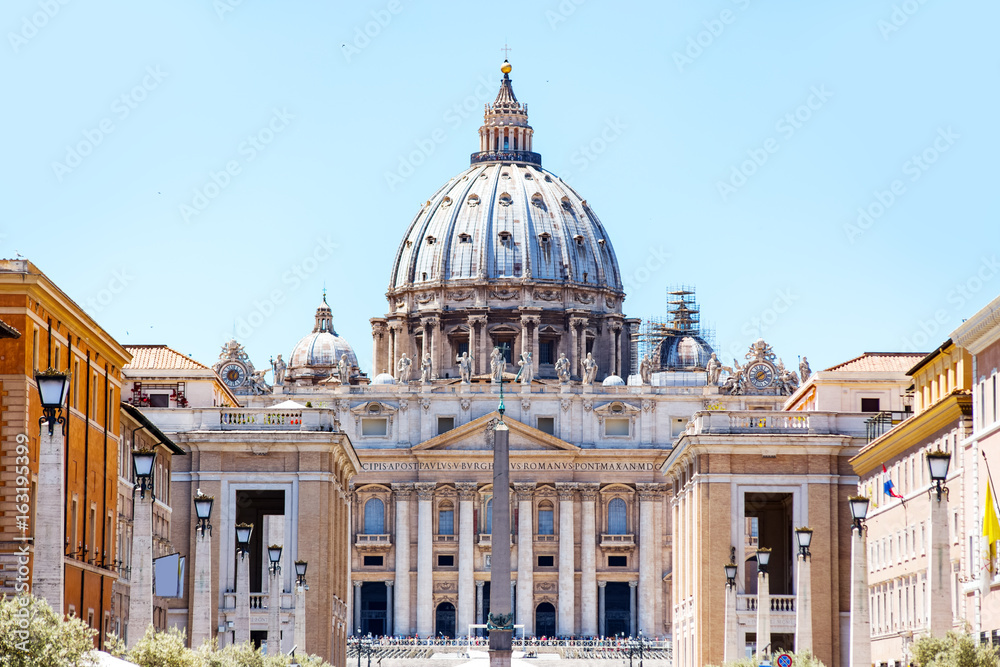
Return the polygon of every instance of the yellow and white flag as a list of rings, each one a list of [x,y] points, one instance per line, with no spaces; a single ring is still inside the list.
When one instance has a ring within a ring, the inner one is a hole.
[[[992,484],[987,480],[987,487],[984,511],[983,528],[983,534],[987,541],[986,552],[988,563],[987,568],[991,573],[995,574],[995,566],[997,554],[997,541],[1000,540],[1000,520],[996,511],[992,489]]]

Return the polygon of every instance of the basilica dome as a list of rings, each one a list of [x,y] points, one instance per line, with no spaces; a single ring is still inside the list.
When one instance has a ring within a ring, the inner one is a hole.
[[[316,311],[314,328],[311,333],[301,339],[294,347],[289,360],[288,371],[288,380],[314,383],[338,375],[338,362],[345,354],[352,378],[358,377],[358,362],[355,352],[347,340],[339,336],[333,327],[331,310],[324,294],[322,302]]]

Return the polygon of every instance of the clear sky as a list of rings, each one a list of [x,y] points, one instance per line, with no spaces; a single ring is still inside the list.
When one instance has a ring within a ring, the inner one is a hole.
[[[384,294],[397,245],[420,204],[469,163],[485,103],[495,97],[504,42],[509,43],[514,91],[528,108],[543,166],[568,180],[598,213],[611,236],[628,290],[628,316],[663,315],[667,284],[693,284],[726,364],[761,333],[788,364],[804,354],[817,370],[869,350],[929,350],[1000,292],[997,89],[997,3],[954,0],[627,2],[588,0],[482,2],[191,0],[184,2],[83,2],[79,0],[5,0],[0,20],[5,35],[0,57],[5,87],[0,254],[30,258],[123,343],[165,343],[210,364],[235,327],[258,369],[310,331],[325,283],[338,332],[353,343],[364,371],[371,371],[370,317],[386,313]]]

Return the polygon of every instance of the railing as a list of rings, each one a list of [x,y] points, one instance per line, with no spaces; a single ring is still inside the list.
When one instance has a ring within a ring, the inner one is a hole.
[[[335,410],[324,408],[311,408],[287,410],[277,410],[270,408],[216,408],[183,409],[169,408],[143,408],[143,412],[158,427],[166,432],[178,432],[196,430],[208,431],[263,430],[290,431],[335,431]]]
[[[867,442],[869,443],[878,438],[893,428],[914,415],[913,412],[887,411],[881,412],[866,420]]]
[[[360,549],[377,549],[375,550],[387,549],[391,547],[391,536],[388,534],[356,534],[356,547]]]
[[[250,594],[250,609],[267,609],[267,594]]]
[[[795,595],[772,595],[770,598],[770,608],[772,612],[795,612]],[[756,595],[741,594],[737,596],[737,611],[748,611],[753,612],[757,611],[758,599]]]
[[[756,411],[730,413],[730,428],[736,430],[776,429],[783,430],[789,429],[804,430],[809,428],[809,420],[807,415],[791,413],[780,413]]]
[[[556,536],[548,534],[535,534],[535,542],[556,542]]]
[[[749,433],[801,435],[828,434],[863,436],[866,432],[866,421],[872,416],[867,413],[850,413],[748,410],[742,411],[717,411],[697,411],[692,417],[685,431],[687,435]]]
[[[224,431],[227,426],[236,427],[254,426],[258,428],[273,428],[283,430],[293,428],[298,429],[302,424],[303,412],[298,410],[282,411],[254,411],[239,409],[233,410],[223,409],[220,413],[220,423]]]
[[[436,542],[455,542],[456,539],[454,535],[436,534],[435,539]]]
[[[634,534],[605,534],[601,533],[601,547],[607,549],[629,549],[635,547]]]
[[[471,163],[474,164],[482,162],[504,161],[515,162],[524,162],[534,164],[541,166],[541,158],[540,154],[534,152],[515,150],[507,150],[503,151],[488,151],[478,152],[471,154]]]

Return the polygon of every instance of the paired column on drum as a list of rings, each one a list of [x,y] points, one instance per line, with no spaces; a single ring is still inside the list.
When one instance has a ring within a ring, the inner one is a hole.
[[[518,542],[516,612],[517,623],[524,625],[524,636],[534,635],[534,619],[533,596],[534,591],[533,574],[534,565],[533,548],[534,531],[533,526],[533,495],[536,483],[514,483],[513,485],[518,501]]]
[[[394,627],[397,633],[404,635],[413,634],[410,616],[410,585],[411,581],[410,564],[410,507],[414,484],[406,483],[393,483],[392,487],[395,497],[395,576],[393,608],[391,610],[394,616]]]
[[[577,485],[573,483],[556,483],[559,505],[558,598],[557,625],[557,634],[564,636],[572,636],[576,635],[574,622],[576,609],[575,600],[574,523],[574,498]]]

